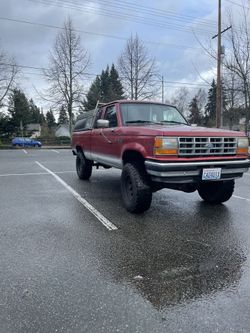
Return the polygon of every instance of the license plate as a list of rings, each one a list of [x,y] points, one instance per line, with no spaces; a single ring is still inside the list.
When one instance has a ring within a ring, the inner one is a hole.
[[[220,179],[221,175],[221,168],[206,168],[208,169],[203,169],[202,176],[202,180],[215,180]]]

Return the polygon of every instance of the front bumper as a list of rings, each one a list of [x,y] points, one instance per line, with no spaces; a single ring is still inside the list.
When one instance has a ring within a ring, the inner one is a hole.
[[[250,166],[250,159],[243,159],[245,160],[216,161],[194,162],[177,162],[163,163],[150,160],[145,160],[145,167],[147,172],[151,177],[152,180],[157,182],[174,183],[196,183],[201,181],[202,170],[205,168],[221,168],[221,180],[227,180],[242,177],[243,173],[247,171]]]

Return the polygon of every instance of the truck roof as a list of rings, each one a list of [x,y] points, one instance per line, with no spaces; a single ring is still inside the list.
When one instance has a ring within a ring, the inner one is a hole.
[[[101,108],[103,106],[109,105],[115,103],[130,103],[147,104],[157,104],[166,105],[170,106],[175,107],[174,105],[164,103],[156,101],[151,101],[143,100],[145,101],[137,100],[131,100],[124,99],[120,100],[116,100],[105,103],[100,103]]]

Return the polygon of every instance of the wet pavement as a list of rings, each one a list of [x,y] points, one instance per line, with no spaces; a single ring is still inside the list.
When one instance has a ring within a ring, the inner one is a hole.
[[[202,202],[197,193],[190,194],[168,190],[163,190],[154,194],[152,205],[149,211],[139,216],[129,214],[123,207],[120,192],[120,170],[94,170],[90,181],[80,181],[75,174],[75,159],[69,150],[19,150],[0,151],[0,333],[21,332],[149,332],[250,332],[250,172],[237,181],[234,196],[226,204],[213,207]],[[101,222],[103,216],[115,226],[117,230],[109,230]],[[94,216],[92,208],[96,209],[98,214]],[[92,205],[89,209],[84,200]]]

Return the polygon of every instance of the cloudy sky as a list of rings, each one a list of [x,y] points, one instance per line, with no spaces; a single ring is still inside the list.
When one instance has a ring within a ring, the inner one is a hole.
[[[207,88],[202,78],[211,80],[215,72],[216,64],[214,60],[210,59],[201,47],[198,41],[206,45],[211,42],[211,37],[216,33],[217,9],[217,0],[157,0],[153,2],[148,0],[129,0],[125,1],[111,0],[7,0],[0,0],[0,48],[4,49],[9,55],[14,56],[18,65],[31,67],[22,67],[22,74],[19,80],[20,86],[28,96],[33,98],[38,106],[42,103],[34,88],[43,89],[46,85],[39,68],[48,66],[48,56],[57,34],[65,19],[69,14],[72,18],[75,29],[79,30],[82,45],[91,55],[91,65],[88,70],[93,79],[109,64],[116,63],[121,52],[131,34],[137,33],[140,39],[144,41],[145,45],[158,64],[160,75],[164,76],[165,86],[165,95],[167,99],[173,92],[173,87],[187,86],[192,88],[194,92],[201,87]],[[222,0],[224,14],[229,7],[236,12],[240,0]],[[161,85],[159,79],[159,100],[160,98]],[[86,79],[86,89],[89,83]],[[216,49],[216,40],[213,45]],[[226,25],[225,18],[223,24]]]

